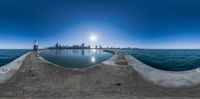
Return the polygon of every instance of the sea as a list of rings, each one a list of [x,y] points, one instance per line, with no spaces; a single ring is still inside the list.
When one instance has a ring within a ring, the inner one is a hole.
[[[125,49],[121,51],[123,51],[128,53],[137,59],[146,64],[152,67],[164,70],[173,71],[182,71],[194,69],[200,67],[200,49]],[[0,67],[5,65],[9,63],[17,58],[30,51],[31,50],[23,49],[0,49]],[[106,57],[106,59],[111,56],[112,55],[108,55],[108,57]],[[94,60],[95,59],[91,57],[91,59],[92,59]],[[85,57],[83,54],[82,58],[83,56]],[[88,60],[90,59],[89,57]],[[88,55],[90,55],[89,53]],[[89,60],[88,62],[90,62]],[[85,54],[87,56],[86,54],[88,53]]]
[[[25,49],[0,49],[0,67],[5,65],[11,62],[17,58],[30,51],[31,50]]]
[[[122,51],[129,53],[130,54],[137,59],[146,64],[152,67],[164,70],[173,71],[182,71],[194,69],[200,67],[200,49],[126,49]]]

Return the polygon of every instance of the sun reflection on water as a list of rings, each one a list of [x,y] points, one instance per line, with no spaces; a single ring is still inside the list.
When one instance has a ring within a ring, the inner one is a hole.
[[[96,58],[94,56],[92,57],[91,58],[91,62],[96,62]]]
[[[92,49],[92,52],[95,53],[98,51],[96,49]]]

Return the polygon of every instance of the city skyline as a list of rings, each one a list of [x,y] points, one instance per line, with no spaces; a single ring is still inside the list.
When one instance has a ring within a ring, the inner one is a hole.
[[[95,45],[94,46],[88,45],[87,45],[84,43],[71,45],[65,44],[62,45],[57,42],[55,45],[51,46],[47,46],[43,49],[106,49],[110,48],[109,49],[119,48],[121,47],[109,46]],[[39,44],[34,44],[37,45]]]
[[[199,41],[200,43],[200,17],[200,1],[192,0],[188,1],[182,0],[170,0],[166,1],[152,0],[103,0],[47,0],[40,1],[40,0],[29,1],[19,0],[18,1],[12,0],[7,1],[0,1],[0,49],[32,49],[32,45],[34,44],[34,40],[38,40],[41,48],[55,44],[56,42],[60,42],[60,44],[66,44],[71,45],[84,43],[87,45],[95,45],[123,47],[132,47],[150,49],[200,49]],[[94,35],[97,37],[97,41],[91,43],[91,36]]]

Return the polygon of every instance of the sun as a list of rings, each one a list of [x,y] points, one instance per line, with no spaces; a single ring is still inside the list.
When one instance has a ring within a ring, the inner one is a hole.
[[[93,35],[91,35],[90,38],[91,41],[95,42],[97,40],[97,36]]]

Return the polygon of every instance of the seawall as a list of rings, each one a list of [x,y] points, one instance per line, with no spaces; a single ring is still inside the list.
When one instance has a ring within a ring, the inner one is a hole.
[[[133,57],[130,55],[125,55],[126,60],[130,63],[128,64],[133,67],[135,71],[139,73],[144,79],[153,83],[160,86],[169,87],[176,87],[174,88],[181,87],[191,87],[200,84],[200,68],[195,69],[191,70],[183,71],[167,71],[155,68],[147,65],[143,63],[137,59]]]
[[[0,72],[0,84],[4,83],[12,77],[20,68],[23,62],[26,57],[26,56],[30,54],[30,52],[29,52],[25,54],[11,62],[1,67],[0,68],[1,69]]]

